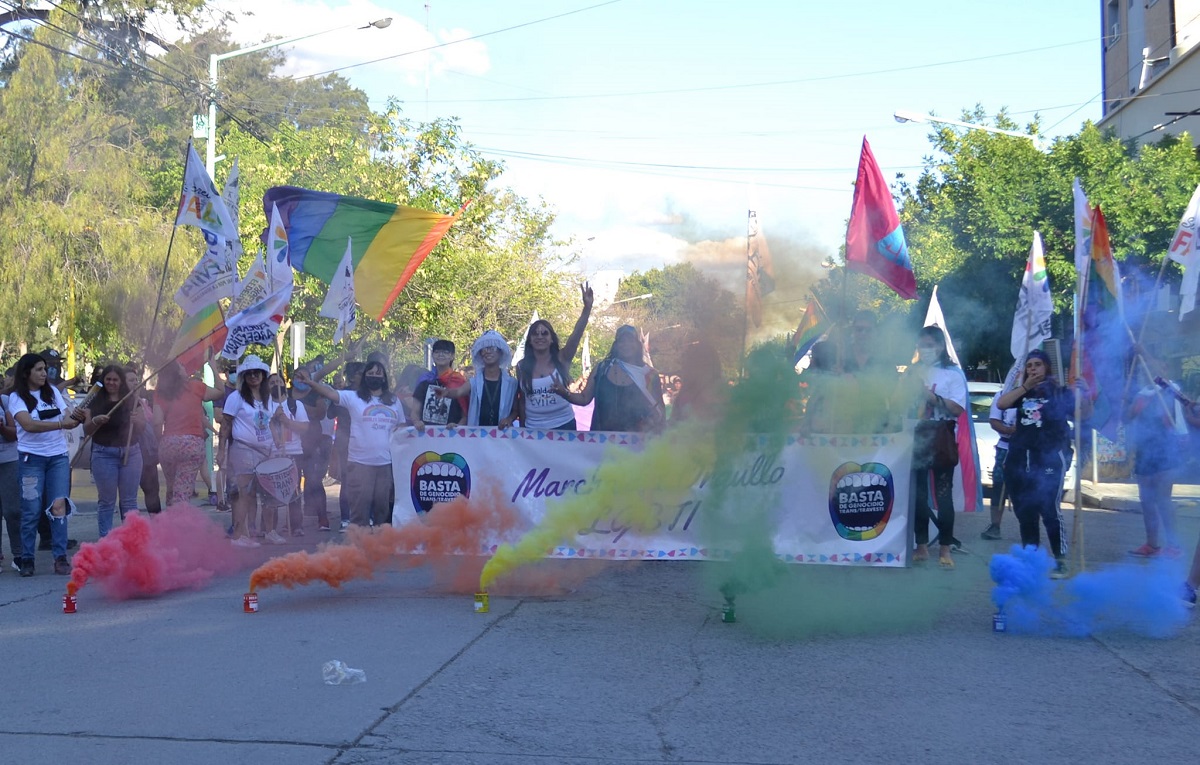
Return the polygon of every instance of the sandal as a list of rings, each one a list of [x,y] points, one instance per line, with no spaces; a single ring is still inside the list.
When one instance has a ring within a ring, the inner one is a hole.
[[[947,570],[951,570],[955,568],[955,563],[953,558],[947,557],[939,557],[939,565],[942,569]]]

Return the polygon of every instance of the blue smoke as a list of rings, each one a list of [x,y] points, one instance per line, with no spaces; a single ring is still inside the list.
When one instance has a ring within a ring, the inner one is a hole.
[[[1111,564],[1094,571],[1083,572],[1068,580],[1055,581],[1048,577],[1055,562],[1044,549],[1014,546],[1008,554],[994,555],[990,562],[990,572],[995,585],[991,600],[1007,615],[1008,632],[1049,636],[1085,637],[1104,633],[1127,632],[1146,637],[1165,638],[1177,634],[1188,621],[1188,611],[1181,597],[1182,573],[1166,561],[1155,561],[1147,565]]]

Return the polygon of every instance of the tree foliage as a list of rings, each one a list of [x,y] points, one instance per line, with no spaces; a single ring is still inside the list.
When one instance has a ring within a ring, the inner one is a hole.
[[[1075,282],[1072,180],[1078,176],[1092,204],[1104,209],[1116,256],[1126,274],[1141,270],[1152,284],[1183,210],[1200,178],[1200,165],[1187,134],[1137,148],[1087,122],[1077,134],[1055,140],[1046,150],[1028,140],[984,132],[943,127],[934,130],[929,138],[935,153],[926,158],[923,171],[914,183],[900,177],[896,187],[900,213],[922,297],[929,295],[937,284],[941,303],[965,363],[1004,367],[1010,362],[1009,339],[1020,280],[1035,230],[1042,233],[1057,315],[1055,336],[1066,337]],[[872,285],[871,299],[882,312],[916,323],[924,315],[928,297],[907,305],[881,287]],[[991,121],[978,106],[963,116],[965,121],[1037,133],[1039,121],[1021,127],[1002,112]],[[1178,282],[1178,271],[1170,265],[1166,280]]]

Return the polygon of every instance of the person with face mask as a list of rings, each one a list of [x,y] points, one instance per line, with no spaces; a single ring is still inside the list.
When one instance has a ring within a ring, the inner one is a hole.
[[[357,390],[337,390],[326,384],[313,380],[305,369],[297,369],[295,381],[309,386],[319,395],[344,408],[349,413],[350,427],[346,469],[343,479],[343,491],[348,492],[350,505],[350,523],[365,526],[369,524],[380,525],[391,521],[393,480],[391,461],[391,433],[406,422],[404,409],[399,399],[391,392],[384,363],[373,361],[365,365]]]
[[[960,368],[949,357],[945,335],[941,327],[929,326],[919,330],[917,344],[917,362],[907,370],[905,384],[915,391],[917,423],[914,433],[912,490],[915,497],[914,529],[916,549],[911,560],[917,563],[929,560],[929,526],[931,518],[936,517],[939,548],[939,566],[952,570],[955,564],[951,553],[955,518],[952,494],[954,470],[957,463],[956,446],[951,461],[947,458],[947,448],[956,438],[956,420],[968,405],[966,379]]]
[[[1052,375],[1049,356],[1040,349],[1027,354],[1022,382],[998,399],[996,405],[1003,410],[1017,408],[1018,414],[1004,466],[1005,482],[1011,496],[1023,546],[1040,546],[1039,518],[1044,525],[1056,563],[1052,578],[1064,578],[1068,572],[1066,560],[1068,545],[1061,513],[1063,478],[1072,458],[1071,442],[1072,434],[1071,419],[1075,415],[1076,391],[1059,384]],[[1080,380],[1077,385],[1081,392],[1080,407],[1084,418],[1090,417],[1092,406],[1086,393],[1086,385]]]

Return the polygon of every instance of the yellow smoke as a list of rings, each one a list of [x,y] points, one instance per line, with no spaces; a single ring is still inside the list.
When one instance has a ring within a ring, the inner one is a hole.
[[[640,453],[616,448],[606,454],[588,486],[590,491],[547,504],[543,520],[514,544],[501,545],[481,571],[480,586],[483,591],[499,578],[522,566],[541,560],[550,548],[574,537],[598,518],[611,517],[633,531],[648,532],[657,528],[669,510],[678,506],[701,475],[712,468],[715,459],[714,434],[709,423],[688,423],[651,439]]]

